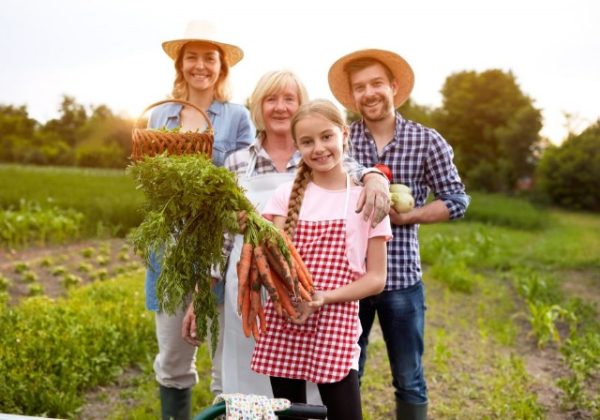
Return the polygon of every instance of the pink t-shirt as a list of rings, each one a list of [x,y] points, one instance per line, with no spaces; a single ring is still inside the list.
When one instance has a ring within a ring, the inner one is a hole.
[[[373,229],[369,223],[363,220],[362,215],[355,212],[356,204],[362,190],[361,186],[351,186],[347,212],[344,216],[344,208],[346,189],[338,190],[328,190],[320,187],[310,181],[306,189],[299,215],[299,220],[310,221],[317,221],[341,219],[347,216],[346,231],[346,245],[348,261],[351,269],[360,274],[364,274],[366,270],[365,262],[369,237],[383,237],[387,240],[392,239],[392,231],[388,215]],[[288,204],[293,182],[288,182],[278,187],[273,195],[266,205],[262,213],[266,218],[270,219],[274,216],[287,216]]]

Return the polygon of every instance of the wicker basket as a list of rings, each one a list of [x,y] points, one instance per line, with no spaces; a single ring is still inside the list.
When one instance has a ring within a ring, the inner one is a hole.
[[[142,113],[136,122],[132,134],[132,154],[131,159],[135,162],[147,156],[151,157],[162,153],[166,151],[170,154],[176,155],[202,153],[209,157],[212,157],[212,149],[214,138],[214,133],[212,125],[206,113],[201,109],[195,105],[186,101],[172,99],[155,102],[148,106]],[[180,103],[195,109],[203,116],[207,123],[207,129],[203,132],[164,132],[157,129],[136,128],[145,113],[155,106],[170,102]]]

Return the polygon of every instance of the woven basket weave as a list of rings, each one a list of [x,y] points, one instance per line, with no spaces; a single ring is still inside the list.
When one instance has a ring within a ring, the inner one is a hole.
[[[147,156],[152,157],[167,151],[168,154],[176,155],[202,153],[212,158],[212,149],[214,138],[214,133],[212,125],[209,118],[205,112],[195,105],[186,101],[172,99],[155,102],[148,106],[142,113],[136,122],[132,134],[132,154],[131,159],[135,162]],[[155,129],[141,128],[137,128],[138,123],[147,111],[154,107],[169,102],[180,103],[184,105],[189,106],[199,111],[207,123],[207,129],[203,132],[165,132]]]

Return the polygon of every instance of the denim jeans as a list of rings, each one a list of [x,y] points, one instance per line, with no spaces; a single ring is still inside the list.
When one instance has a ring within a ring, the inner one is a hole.
[[[407,403],[418,404],[427,402],[427,388],[423,372],[422,357],[424,349],[424,325],[425,301],[423,282],[414,285],[404,289],[389,291],[385,291],[378,295],[360,300],[360,310],[359,314],[363,331],[359,340],[361,351],[359,362],[359,377],[363,376],[367,355],[368,338],[376,313],[379,319],[390,362],[396,399]]]

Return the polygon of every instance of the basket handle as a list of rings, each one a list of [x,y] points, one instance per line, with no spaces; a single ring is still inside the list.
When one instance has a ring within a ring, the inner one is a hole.
[[[151,104],[144,109],[136,121],[134,126],[137,127],[139,121],[144,115],[147,112],[151,109],[159,105],[166,103],[178,103],[189,106],[193,108],[199,112],[207,122],[207,131],[214,132],[212,124],[206,112],[194,104],[190,102],[182,100],[176,99],[167,99],[165,100],[158,101]]]

